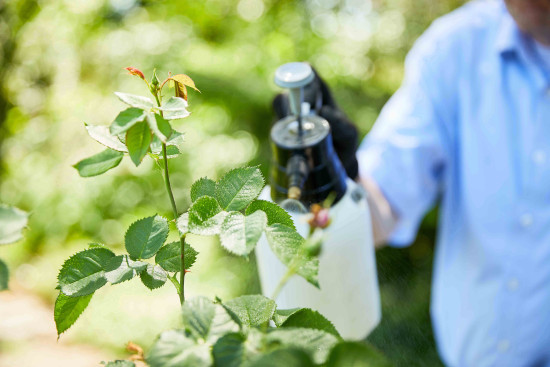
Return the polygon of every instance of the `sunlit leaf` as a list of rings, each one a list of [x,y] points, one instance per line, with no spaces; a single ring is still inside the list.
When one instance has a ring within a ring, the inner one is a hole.
[[[165,242],[168,235],[169,229],[167,220],[160,216],[157,215],[141,219],[133,223],[128,229],[125,235],[125,246],[132,259],[147,259],[153,257]]]
[[[234,332],[240,330],[238,325],[221,305],[216,304],[204,297],[196,297],[190,299],[185,302],[182,308],[182,313],[183,323],[186,329],[195,340],[214,342],[221,336],[229,332]]]
[[[89,135],[95,140],[105,146],[114,150],[121,152],[128,152],[127,148],[120,140],[117,136],[111,135],[107,126],[103,126],[86,124],[85,125]]]
[[[172,129],[172,134],[166,143],[167,147],[167,158],[174,158],[180,155],[183,149],[184,138],[184,134],[176,131]],[[153,138],[150,145],[151,153],[160,158],[162,158],[162,143],[157,136],[153,136]]]
[[[60,289],[65,295],[73,297],[89,295],[107,283],[105,275],[105,269],[110,260],[116,254],[105,248],[99,247],[95,247],[77,253],[66,260],[61,269],[58,276],[58,282]]]
[[[178,97],[170,97],[167,102],[162,105],[159,109],[163,111],[163,117],[168,120],[179,119],[184,118],[190,115],[190,114],[187,110],[188,105],[186,100],[182,98]]]
[[[137,95],[130,94],[121,92],[114,92],[117,97],[123,102],[133,107],[142,109],[149,110],[155,106],[154,102],[149,98]]]
[[[215,188],[216,184],[213,180],[203,177],[193,183],[190,190],[191,201],[196,201],[199,197],[203,196],[207,196],[214,197],[215,195]]]
[[[245,167],[231,170],[227,173],[217,182],[215,192],[216,198],[223,210],[230,211],[238,211],[247,207],[260,193],[264,185],[264,179],[260,170],[256,167]]]
[[[314,257],[308,256],[302,249],[305,240],[296,231],[289,227],[277,223],[267,227],[265,233],[270,247],[279,260],[288,267],[294,261],[299,261],[300,266],[296,272],[303,277],[309,282],[319,288],[318,280],[319,260]],[[296,258],[299,260],[294,260]]]
[[[133,126],[131,129],[129,129],[126,135],[126,144],[130,157],[136,166],[140,166],[139,165],[149,149],[149,145],[151,141],[151,133],[148,126],[146,122],[142,121]]]
[[[187,212],[181,215],[176,221],[176,226],[181,235],[183,235],[189,233],[189,213]]]
[[[27,226],[28,218],[28,214],[25,212],[15,207],[2,204],[0,204],[0,245],[10,244],[18,241],[23,238],[22,230]]]
[[[227,213],[222,211],[216,199],[208,196],[202,196],[193,203],[188,212],[188,229],[190,233],[201,235],[212,235],[219,234],[220,228]]]
[[[120,255],[112,258],[108,263],[105,269],[106,272],[105,275],[108,281],[112,284],[118,284],[131,279],[135,276],[140,273],[148,267],[146,262],[132,260],[128,255]]]
[[[102,152],[80,161],[72,167],[77,169],[81,177],[91,177],[96,176],[102,174],[115,167],[118,166],[124,156],[122,152],[116,151],[111,149],[107,149]]]
[[[178,74],[171,76],[170,80],[171,79],[176,82],[192,88],[195,90],[200,92],[195,85],[194,81],[187,75],[183,74]]]
[[[285,210],[275,203],[264,200],[255,200],[248,206],[246,210],[246,214],[248,215],[258,210],[262,210],[267,216],[267,224],[270,225],[277,223],[282,224],[295,230],[295,226],[291,217]]]
[[[137,123],[144,120],[146,117],[146,113],[143,109],[132,107],[120,112],[111,125],[109,129],[111,135],[117,135],[125,132]]]
[[[93,293],[84,296],[76,297],[70,297],[60,292],[56,300],[54,308],[54,318],[58,336],[70,328],[77,320],[82,313],[87,307],[93,295]]]
[[[186,335],[184,331],[171,330],[162,333],[152,347],[146,359],[146,361],[150,367],[210,367],[212,364],[212,357],[210,351],[210,346],[207,344],[197,344],[195,340]]]
[[[253,250],[260,238],[267,224],[267,218],[264,212],[260,210],[246,216],[238,212],[230,212],[225,218],[221,226],[220,235],[220,241],[222,246],[231,253],[242,256],[246,256]]]
[[[158,265],[148,264],[147,269],[139,274],[143,284],[147,287],[152,290],[158,288],[162,286],[166,283],[167,279],[167,272]]]
[[[276,305],[274,301],[262,295],[246,295],[231,300],[224,303],[229,309],[237,315],[242,324],[250,327],[255,326],[259,326],[269,321],[272,317],[276,309]]]

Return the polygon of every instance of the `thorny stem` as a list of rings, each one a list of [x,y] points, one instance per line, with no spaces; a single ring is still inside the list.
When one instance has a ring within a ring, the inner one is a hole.
[[[175,221],[178,217],[178,212],[176,204],[171,186],[169,174],[167,152],[166,143],[162,143],[162,152],[164,163],[164,178],[166,190],[170,199]],[[180,237],[180,242],[181,248],[180,252],[181,256],[181,262],[179,287],[179,295],[180,303],[182,306],[185,301],[184,288],[185,266],[184,261],[185,239],[185,235]],[[159,91],[153,94],[159,107],[161,106],[159,95]],[[162,117],[162,111],[160,111],[161,115]]]

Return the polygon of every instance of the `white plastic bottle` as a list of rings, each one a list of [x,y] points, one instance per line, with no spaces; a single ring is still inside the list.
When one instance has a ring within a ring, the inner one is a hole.
[[[365,193],[357,183],[348,178],[346,195],[330,209],[331,225],[325,230],[326,236],[320,256],[319,279],[320,289],[316,288],[298,275],[293,276],[280,293],[276,301],[279,309],[303,307],[317,310],[332,322],[343,338],[357,340],[363,339],[379,324],[381,317],[381,310],[371,223]],[[257,247],[256,253],[263,294],[270,297],[287,268],[272,252],[264,235]],[[293,218],[299,233],[306,237],[309,231],[306,215],[294,215]],[[266,187],[261,195],[261,199],[270,200],[270,188]]]

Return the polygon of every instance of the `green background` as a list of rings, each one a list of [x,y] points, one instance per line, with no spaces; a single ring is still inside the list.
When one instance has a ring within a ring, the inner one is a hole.
[[[32,213],[24,242],[1,249],[0,255],[9,262],[13,277],[12,285],[37,294],[51,304],[55,298],[55,277],[63,260],[90,242],[101,242],[116,250],[122,249],[124,232],[133,220],[156,213],[170,217],[170,206],[159,170],[150,159],[136,169],[126,157],[121,166],[101,177],[82,179],[70,165],[103,149],[87,135],[83,123],[109,124],[124,106],[113,94],[113,90],[146,95],[147,91],[140,79],[126,75],[125,66],[138,67],[149,77],[156,66],[160,78],[169,72],[190,74],[202,93],[189,91],[190,117],[177,123],[178,130],[186,133],[186,150],[182,156],[170,161],[173,183],[180,210],[189,204],[188,186],[201,176],[217,177],[227,169],[248,164],[260,164],[266,173],[271,155],[267,136],[272,122],[271,99],[279,91],[272,81],[274,70],[285,62],[300,60],[311,62],[332,88],[338,103],[357,125],[363,138],[372,126],[380,110],[402,81],[404,57],[418,36],[437,18],[464,3],[460,0],[310,0],[306,1],[266,0],[137,1],[133,0],[9,0],[0,3],[0,202],[15,205]],[[383,302],[383,322],[368,339],[399,366],[434,366],[440,364],[434,344],[429,318],[429,287],[437,215],[433,211],[425,220],[414,245],[406,249],[383,249],[376,254]],[[129,338],[148,345],[155,333],[177,322],[177,296],[167,285],[155,295],[136,283],[98,292],[86,313],[65,337],[119,352]],[[259,290],[254,264],[225,254],[213,241],[191,239],[200,254],[194,270],[187,276],[190,292],[227,298]],[[152,315],[152,309],[164,309],[163,315]],[[99,329],[113,335],[97,338]]]

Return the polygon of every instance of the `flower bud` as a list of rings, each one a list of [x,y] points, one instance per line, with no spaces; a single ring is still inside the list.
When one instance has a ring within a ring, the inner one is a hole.
[[[307,221],[312,229],[317,228],[321,228],[323,229],[329,226],[331,222],[329,215],[329,208],[324,208],[318,204],[313,204],[311,207],[311,218]]]
[[[139,69],[132,67],[128,67],[124,68],[129,72],[129,74],[137,76],[144,80],[145,80],[145,76],[144,75]]]

